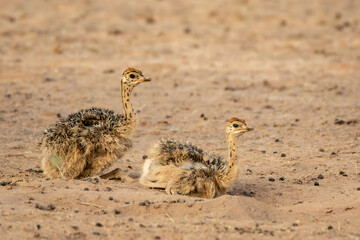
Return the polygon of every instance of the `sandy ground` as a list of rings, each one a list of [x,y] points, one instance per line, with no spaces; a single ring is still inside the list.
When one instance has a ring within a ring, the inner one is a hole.
[[[241,0],[215,1],[118,1],[114,0],[94,1],[42,1],[0,0],[0,183],[0,239],[257,239],[360,239],[360,1],[314,1],[310,0],[274,1]],[[41,153],[35,146],[42,131],[63,116],[83,108],[98,106],[122,112],[119,88],[121,72],[128,66],[138,67],[154,79],[151,83],[141,85],[134,90],[133,105],[138,111],[138,127],[133,136],[134,148],[111,168],[120,167],[133,177],[139,177],[145,153],[150,144],[164,135],[187,141],[226,157],[225,120],[234,116],[243,118],[256,130],[241,137],[239,176],[232,190],[226,195],[210,200],[179,196],[168,196],[162,191],[147,189],[136,183],[124,183],[117,181],[48,180],[40,170]]]

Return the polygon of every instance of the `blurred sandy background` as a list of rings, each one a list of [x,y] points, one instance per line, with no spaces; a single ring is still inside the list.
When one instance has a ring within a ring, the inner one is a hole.
[[[0,216],[0,239],[195,239],[360,239],[360,233],[360,21],[360,2],[355,0],[283,1],[230,0],[224,1],[118,1],[114,0],[90,1],[0,0]],[[120,78],[123,70],[129,66],[139,68],[154,81],[135,88],[132,101],[138,113],[138,128],[133,136],[134,148],[112,167],[120,167],[133,177],[139,176],[146,150],[152,142],[164,136],[187,140],[209,151],[226,156],[225,120],[233,116],[244,118],[256,131],[243,136],[240,141],[240,173],[233,189],[226,195],[209,201],[182,196],[168,196],[164,192],[144,188],[137,183],[124,183],[113,181],[47,180],[40,171],[41,154],[35,145],[42,131],[60,117],[84,108],[95,106],[109,108],[121,113]]]

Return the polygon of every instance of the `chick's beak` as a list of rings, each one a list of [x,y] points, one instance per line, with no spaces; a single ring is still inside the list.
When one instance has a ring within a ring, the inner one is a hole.
[[[246,131],[253,131],[255,129],[253,128],[248,128],[247,126]]]
[[[150,82],[151,80],[151,78],[143,77],[136,80],[136,81],[140,83],[143,82]]]

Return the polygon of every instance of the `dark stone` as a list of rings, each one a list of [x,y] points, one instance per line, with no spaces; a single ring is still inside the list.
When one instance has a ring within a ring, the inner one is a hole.
[[[150,201],[146,200],[144,202],[140,202],[139,205],[140,206],[148,206],[152,203]]]
[[[314,186],[319,186],[319,183],[318,182],[314,182]]]
[[[283,153],[282,152],[281,157],[286,157],[286,155],[287,154]]]
[[[268,180],[272,182],[276,181],[275,180],[274,178],[270,177]]]
[[[324,179],[324,176],[321,174],[319,174],[317,178],[320,179]]]
[[[55,78],[47,77],[44,79],[44,82],[53,82],[57,80]]]
[[[102,224],[98,222],[97,224],[96,222],[96,227],[103,227],[103,224]]]
[[[53,210],[56,208],[53,204],[49,204],[48,206],[44,206],[37,203],[36,202],[35,208],[42,210],[52,211]]]

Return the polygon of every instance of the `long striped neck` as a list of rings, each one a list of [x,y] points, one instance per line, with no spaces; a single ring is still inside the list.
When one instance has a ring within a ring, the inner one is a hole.
[[[229,161],[229,165],[230,169],[237,172],[237,143],[238,137],[231,134],[230,133],[227,137],[228,143]]]
[[[134,110],[130,101],[130,97],[134,86],[129,85],[124,83],[124,81],[127,81],[123,78],[122,77],[121,84],[121,94],[125,118],[129,124],[135,124],[136,120],[136,115]]]
[[[239,137],[229,134],[227,134],[228,147],[229,153],[229,161],[228,163],[221,166],[218,170],[216,174],[216,178],[217,184],[219,187],[220,193],[224,194],[231,186],[236,179],[238,171],[237,162],[237,138]]]

